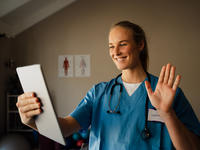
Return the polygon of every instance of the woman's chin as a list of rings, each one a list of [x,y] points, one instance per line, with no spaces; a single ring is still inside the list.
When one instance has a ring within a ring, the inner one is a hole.
[[[117,66],[117,69],[121,71],[124,70],[128,69],[127,68],[126,66]]]

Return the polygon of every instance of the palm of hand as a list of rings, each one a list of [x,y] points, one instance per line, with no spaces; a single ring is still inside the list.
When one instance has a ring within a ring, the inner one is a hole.
[[[151,96],[150,94],[150,99],[152,103],[152,104],[156,109],[161,110],[164,112],[168,112],[170,109],[173,102],[173,101],[175,94],[176,90],[175,92],[171,87],[166,84],[164,84],[158,83],[155,91]]]
[[[156,109],[166,113],[170,111],[176,91],[177,88],[180,82],[180,77],[179,75],[177,76],[175,81],[174,82],[175,71],[175,67],[174,67],[169,64],[168,63],[167,68],[165,65],[162,69],[159,78],[158,83],[154,92],[152,90],[149,82],[146,81],[145,83],[148,95],[150,100],[152,104]]]

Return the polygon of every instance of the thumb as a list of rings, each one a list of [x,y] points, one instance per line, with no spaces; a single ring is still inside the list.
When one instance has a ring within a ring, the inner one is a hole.
[[[147,91],[148,96],[149,96],[150,98],[153,93],[151,86],[149,81],[145,81],[145,87]]]

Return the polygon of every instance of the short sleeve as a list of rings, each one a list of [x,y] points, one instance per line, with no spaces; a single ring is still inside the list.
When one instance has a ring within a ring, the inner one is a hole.
[[[176,113],[178,117],[185,126],[191,131],[195,134],[199,136],[200,136],[200,125],[199,121],[194,112],[192,108],[192,107],[189,102],[185,96],[183,92],[179,87],[177,90],[177,91],[174,104],[174,108]]]
[[[76,119],[79,123],[81,127],[86,129],[90,126],[91,122],[92,112],[94,96],[94,88],[90,89],[86,95],[82,100],[80,103],[70,115],[72,117]]]

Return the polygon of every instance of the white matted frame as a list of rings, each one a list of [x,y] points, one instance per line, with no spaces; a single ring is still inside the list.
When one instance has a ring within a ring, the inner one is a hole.
[[[90,55],[75,55],[75,77],[90,77]]]

